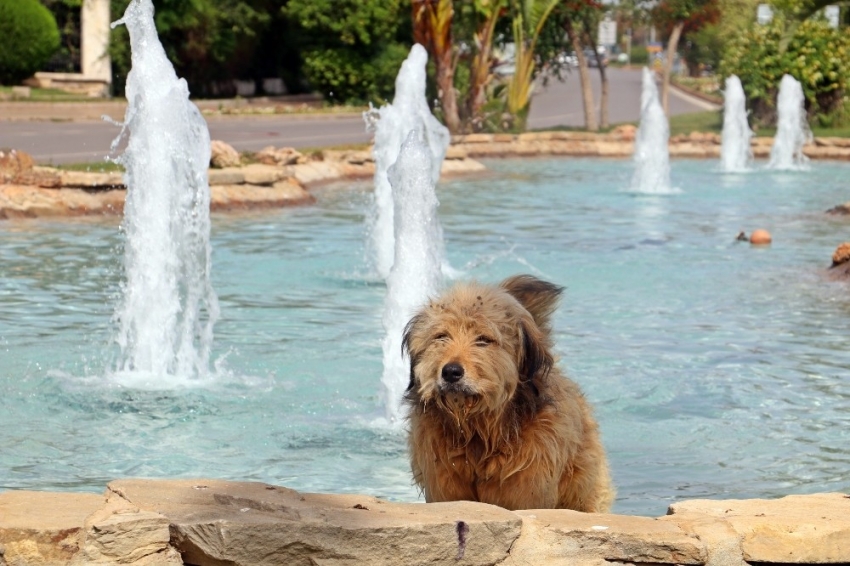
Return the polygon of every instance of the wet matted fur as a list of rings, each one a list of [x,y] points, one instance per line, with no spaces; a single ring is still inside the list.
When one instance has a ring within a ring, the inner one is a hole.
[[[403,344],[411,362],[410,381],[405,400],[409,408],[409,447],[413,476],[428,502],[471,500],[498,505],[508,509],[565,508],[588,512],[608,512],[614,497],[606,458],[591,408],[576,384],[558,371],[552,351],[550,318],[563,288],[527,275],[517,275],[496,286],[473,283],[459,284],[435,299],[414,316],[405,329]]]

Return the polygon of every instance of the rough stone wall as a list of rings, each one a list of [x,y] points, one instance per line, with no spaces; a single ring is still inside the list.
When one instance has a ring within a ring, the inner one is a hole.
[[[294,566],[415,565],[452,564],[463,565],[576,564],[602,566],[625,564],[740,566],[757,563],[788,564],[850,564],[850,497],[839,493],[792,496],[774,500],[696,500],[673,504],[667,516],[656,518],[555,510],[510,511],[484,503],[395,503],[363,495],[308,494],[273,485],[204,479],[186,480],[151,480],[127,479],[110,482],[104,495],[15,491],[0,493],[0,565],[13,566],[50,564],[72,566],[88,564],[236,566],[290,565]]]

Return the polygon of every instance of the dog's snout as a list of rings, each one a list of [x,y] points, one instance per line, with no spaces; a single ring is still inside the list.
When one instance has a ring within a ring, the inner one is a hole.
[[[464,375],[464,367],[455,362],[451,362],[443,366],[442,371],[442,379],[450,383],[457,383]]]

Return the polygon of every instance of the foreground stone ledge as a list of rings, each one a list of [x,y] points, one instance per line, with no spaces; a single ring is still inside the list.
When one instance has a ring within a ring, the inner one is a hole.
[[[744,566],[751,564],[850,564],[850,498],[842,493],[790,496],[774,500],[695,500],[673,504],[668,515],[658,518],[582,513],[565,510],[512,511],[471,501],[434,504],[391,502],[364,495],[309,494],[270,484],[201,479],[165,480],[127,479],[110,482],[104,495],[18,491],[0,492],[0,565],[166,565],[231,566],[252,565],[394,565],[456,564],[460,565],[571,564],[602,566],[625,564]]]

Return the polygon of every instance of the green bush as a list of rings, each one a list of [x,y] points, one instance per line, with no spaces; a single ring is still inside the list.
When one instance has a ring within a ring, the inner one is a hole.
[[[392,44],[370,57],[345,48],[335,48],[311,50],[304,53],[303,71],[306,78],[314,89],[329,101],[355,103],[373,102],[380,105],[392,98],[395,78],[404,60],[408,54],[408,47],[400,44]]]
[[[0,0],[0,84],[15,84],[30,76],[42,66],[59,47],[60,37],[58,27],[52,14],[37,0]]]
[[[800,82],[804,92],[808,114],[824,123],[833,121],[831,115],[842,110],[844,96],[850,77],[850,37],[844,32],[830,28],[825,21],[811,20],[802,23],[791,38],[785,51],[780,53],[779,46],[786,28],[781,18],[775,18],[771,24],[764,26],[755,24],[745,33],[730,40],[720,66],[720,74],[725,77],[734,74],[740,78],[755,120],[759,123],[770,124],[775,120],[775,105],[779,82],[784,74],[789,74]]]
[[[630,63],[633,65],[647,65],[649,61],[649,55],[646,47],[642,46],[635,46],[631,48],[630,59]]]

